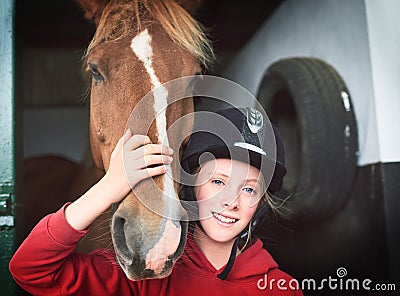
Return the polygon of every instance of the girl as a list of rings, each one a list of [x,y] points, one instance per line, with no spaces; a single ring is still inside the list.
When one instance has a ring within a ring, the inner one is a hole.
[[[66,204],[58,211],[43,218],[17,250],[10,263],[10,270],[17,283],[33,295],[203,295],[210,293],[220,295],[302,295],[301,290],[293,289],[292,278],[281,270],[266,250],[262,248],[262,241],[251,239],[251,232],[268,206],[274,206],[269,196],[280,190],[285,172],[283,146],[277,131],[273,129],[276,141],[276,162],[269,157],[271,140],[266,127],[267,120],[256,110],[252,108],[246,110],[226,109],[215,114],[226,121],[221,124],[212,123],[220,128],[220,132],[216,133],[200,127],[191,137],[182,157],[182,167],[194,176],[194,186],[184,185],[182,192],[182,200],[191,217],[196,217],[197,221],[192,223],[184,254],[176,263],[170,276],[162,279],[150,279],[131,282],[118,267],[113,251],[97,250],[87,255],[73,252],[77,243],[87,232],[87,228],[94,220],[114,203],[120,202],[133,186],[143,179],[165,173],[165,165],[172,162],[172,150],[168,147],[151,143],[148,137],[139,135],[132,136],[129,130],[118,142],[112,154],[109,170],[102,179],[75,202]],[[122,150],[132,159],[130,179],[126,179],[122,157]]]

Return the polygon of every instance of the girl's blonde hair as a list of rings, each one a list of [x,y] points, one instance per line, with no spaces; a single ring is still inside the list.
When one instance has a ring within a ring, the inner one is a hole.
[[[246,241],[239,245],[242,252],[250,244],[251,245],[256,239],[261,238],[256,234],[260,232],[260,226],[265,219],[270,216],[274,217],[275,219],[288,217],[290,212],[288,208],[285,205],[285,201],[288,199],[283,200],[276,195],[273,194],[266,191],[262,197],[252,218],[249,223],[249,227],[247,236]],[[258,222],[257,220],[257,226],[253,231],[251,228],[251,224],[253,223],[253,219],[258,212],[265,206],[268,207],[264,214]],[[254,231],[254,236],[252,235]]]

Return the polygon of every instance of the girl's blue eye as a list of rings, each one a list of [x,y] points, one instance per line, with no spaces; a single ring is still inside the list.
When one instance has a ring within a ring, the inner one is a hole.
[[[212,180],[213,183],[219,186],[225,184],[220,180]]]
[[[251,194],[255,193],[254,189],[249,187],[247,187],[243,189],[248,193]]]

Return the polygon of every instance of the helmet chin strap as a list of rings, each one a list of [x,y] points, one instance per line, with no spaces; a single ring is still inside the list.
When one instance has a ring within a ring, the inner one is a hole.
[[[221,273],[218,274],[217,277],[222,280],[225,280],[229,274],[233,266],[236,256],[240,236],[237,236],[235,240],[231,250],[230,256],[227,264]]]

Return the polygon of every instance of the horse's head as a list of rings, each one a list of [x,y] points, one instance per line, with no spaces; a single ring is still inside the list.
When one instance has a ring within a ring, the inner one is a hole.
[[[193,102],[192,98],[177,101],[161,112],[154,107],[165,103],[168,98],[168,92],[153,96],[153,101],[140,110],[138,118],[130,118],[131,113],[145,95],[158,86],[173,79],[196,74],[201,71],[201,66],[212,54],[211,48],[200,27],[182,7],[192,9],[191,5],[162,0],[152,1],[125,0],[111,1],[88,1],[80,0],[79,2],[86,12],[86,17],[92,19],[97,25],[96,33],[88,48],[86,61],[88,70],[92,75],[90,110],[90,131],[92,152],[96,165],[107,170],[111,153],[127,123],[134,134],[147,134],[153,142],[158,143],[166,137],[168,128],[178,119],[186,114],[193,112]],[[130,279],[154,278],[166,276],[170,273],[174,263],[182,253],[186,240],[187,224],[183,222],[185,214],[179,202],[176,184],[165,176],[159,176],[139,183],[134,189],[118,206],[112,218],[111,231],[114,247],[118,261],[125,272]],[[168,134],[169,144],[177,154],[179,150],[177,139],[181,138],[176,133],[189,134],[193,120],[189,119],[189,123],[185,124],[173,135]],[[139,200],[145,196],[155,207],[151,210]],[[166,192],[173,195],[174,202],[164,196]],[[175,154],[176,164],[179,157]]]

